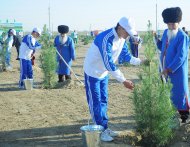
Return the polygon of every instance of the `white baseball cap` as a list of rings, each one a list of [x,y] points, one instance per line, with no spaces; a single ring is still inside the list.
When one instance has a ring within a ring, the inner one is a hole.
[[[36,28],[33,29],[33,32],[37,32],[40,36],[41,34],[41,29],[40,29],[36,27]]]
[[[11,29],[11,31],[10,32],[14,35],[16,35],[16,33],[15,29]]]
[[[131,18],[122,17],[119,21],[119,25],[124,28],[127,33],[131,36],[137,35],[137,32],[135,30],[135,24]]]

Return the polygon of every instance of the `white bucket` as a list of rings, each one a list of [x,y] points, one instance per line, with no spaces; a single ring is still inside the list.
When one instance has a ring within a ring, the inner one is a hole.
[[[33,88],[33,79],[24,79],[24,85],[26,90],[32,90]]]
[[[99,147],[100,145],[101,140],[100,139],[101,132],[102,132],[104,128],[102,126],[98,125],[85,125],[87,126],[83,126],[79,129],[82,131],[82,135],[83,145],[85,147]]]

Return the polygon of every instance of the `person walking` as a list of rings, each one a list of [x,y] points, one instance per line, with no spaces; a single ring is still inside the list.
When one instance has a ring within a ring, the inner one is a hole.
[[[121,53],[124,60],[129,62],[134,65],[140,65],[142,61],[138,58],[131,56],[128,50],[126,40],[127,37],[137,35],[135,29],[133,20],[130,18],[122,17],[117,24],[117,26],[109,29],[98,34],[88,50],[84,62],[84,69],[85,83],[86,95],[89,108],[92,119],[95,124],[103,126],[105,130],[101,134],[101,141],[112,141],[114,136],[118,135],[117,133],[108,128],[108,118],[107,114],[108,104],[108,73],[109,73],[127,88],[132,90],[135,87],[132,81],[126,79],[122,72],[118,69],[115,63]]]

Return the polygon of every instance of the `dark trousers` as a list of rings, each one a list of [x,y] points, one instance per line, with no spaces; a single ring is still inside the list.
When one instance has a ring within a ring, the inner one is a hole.
[[[71,76],[69,75],[60,75],[59,73],[58,78],[59,79],[58,82],[63,82],[63,81],[71,79]]]
[[[189,115],[189,111],[178,111],[181,116],[182,122],[186,122],[187,118],[188,120]]]

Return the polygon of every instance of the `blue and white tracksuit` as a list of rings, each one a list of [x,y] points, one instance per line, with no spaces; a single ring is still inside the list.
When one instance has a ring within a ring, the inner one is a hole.
[[[33,71],[32,67],[31,56],[35,51],[36,49],[40,49],[41,47],[41,46],[32,35],[28,34],[30,35],[26,35],[23,39],[20,47],[19,53],[20,63],[20,76],[19,87],[23,87],[23,80],[28,78],[29,79],[33,79]]]
[[[127,48],[127,44],[125,40],[126,39],[120,38],[118,37],[117,33],[114,28],[105,31],[99,34],[95,39],[88,51],[86,55],[84,63],[85,81],[86,94],[90,112],[92,119],[95,124],[103,126],[106,130],[108,123],[107,111],[108,97],[108,73],[109,73],[116,79],[121,83],[125,81],[126,79],[119,69],[117,68],[115,63],[121,52],[124,57],[124,59],[135,65],[139,65],[141,61],[140,60],[139,58],[132,57]]]

